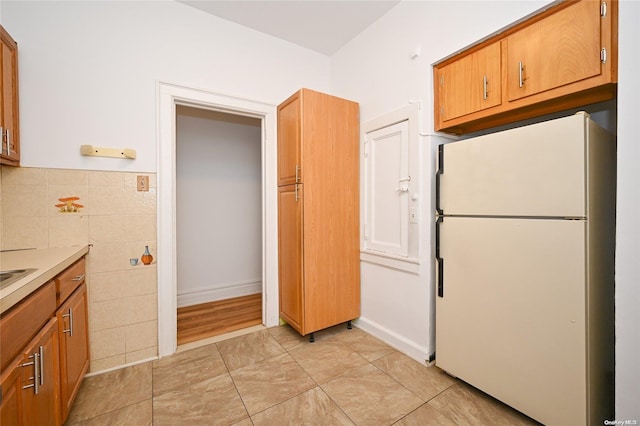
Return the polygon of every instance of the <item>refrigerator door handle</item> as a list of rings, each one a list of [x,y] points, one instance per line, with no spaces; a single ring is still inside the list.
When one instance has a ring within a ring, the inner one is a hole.
[[[435,239],[435,246],[436,244],[435,252],[435,256],[437,264],[437,293],[438,297],[443,298],[444,290],[444,284],[443,280],[444,270],[444,260],[440,256],[440,226],[444,219],[440,216],[438,217],[436,222]]]
[[[438,215],[443,215],[443,211],[440,205],[440,196],[441,176],[444,171],[444,145],[438,145],[438,167],[435,178],[436,178],[436,183],[435,181],[436,187],[435,196],[436,200],[435,201],[436,211]]]

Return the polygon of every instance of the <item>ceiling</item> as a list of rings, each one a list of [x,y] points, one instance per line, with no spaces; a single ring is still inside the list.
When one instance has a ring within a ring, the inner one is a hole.
[[[244,0],[240,1],[182,0],[176,1],[227,20],[279,38],[330,56],[397,4],[401,0],[299,0],[277,1],[268,0],[256,1]]]

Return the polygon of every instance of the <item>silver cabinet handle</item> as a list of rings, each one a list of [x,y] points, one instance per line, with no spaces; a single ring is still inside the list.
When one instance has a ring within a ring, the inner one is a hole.
[[[487,88],[488,82],[486,74],[483,79],[483,100],[487,100],[488,96]]]
[[[21,364],[22,367],[27,367],[33,365],[34,371],[34,375],[29,379],[34,381],[33,383],[28,385],[22,386],[22,389],[34,388],[34,394],[38,395],[41,382],[41,370],[43,366],[40,359],[40,354],[43,350],[42,345],[40,348],[40,352],[37,352],[30,356],[29,355],[29,359],[33,359],[33,361]]]
[[[300,166],[298,165],[296,165],[295,168],[295,183],[298,183],[300,179],[299,174],[300,170]]]
[[[72,281],[82,281],[84,279],[85,275],[86,274],[82,274],[77,276],[76,275],[73,279],[72,277]]]
[[[3,154],[4,152],[4,128],[0,126],[0,154]],[[7,148],[7,154],[9,153],[8,150],[8,145]]]
[[[72,308],[69,308],[67,314],[63,314],[62,317],[65,318],[69,318],[69,328],[63,330],[63,334],[68,332],[70,337],[74,336],[73,335],[73,313]]]
[[[11,138],[10,137],[10,133],[9,129],[6,129],[5,132],[6,136],[7,154],[11,154],[12,149],[11,148],[11,141],[10,143]]]
[[[523,64],[521,60],[519,63],[519,88],[522,88],[524,84],[523,77]]]
[[[295,201],[299,201],[298,184],[296,184],[295,187]]]
[[[39,373],[39,381],[41,386],[44,385],[44,346],[40,346],[39,349],[39,366],[40,364]]]

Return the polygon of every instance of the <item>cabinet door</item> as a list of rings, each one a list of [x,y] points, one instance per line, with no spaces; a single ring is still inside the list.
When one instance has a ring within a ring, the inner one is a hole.
[[[23,354],[21,371],[22,381],[22,403],[24,424],[32,426],[54,426],[60,424],[59,407],[59,366],[57,328],[57,319],[53,317],[27,347]]]
[[[281,104],[278,108],[278,186],[294,184],[302,181],[301,158],[301,92],[298,92]]]
[[[60,345],[60,357],[62,422],[66,420],[76,395],[80,387],[81,381],[88,368],[89,362],[88,331],[87,322],[87,295],[86,286],[84,282],[60,308],[57,313]]]
[[[1,394],[2,396],[0,406],[0,425],[11,425],[18,426],[23,424],[20,414],[21,400],[21,382],[20,377],[22,357],[19,357],[2,372],[1,381]]]
[[[436,107],[440,114],[441,121],[446,121],[501,104],[501,85],[500,42],[496,42],[436,70],[435,78],[437,82]]]
[[[579,1],[515,33],[507,38],[507,56],[508,100],[511,101],[600,75],[603,66],[600,59],[601,41],[601,25],[604,25],[600,12],[600,2],[592,1]]]
[[[303,253],[303,215],[302,184],[284,186],[279,188],[279,200],[278,204],[279,212],[279,292],[280,314],[292,327],[304,335],[304,318],[303,305],[304,289],[302,269]]]
[[[0,109],[0,125],[2,128],[2,149],[0,157],[1,164],[18,165],[19,160],[18,123],[18,89],[17,54],[17,44],[4,29],[0,26],[0,37],[1,41],[0,46],[0,68],[2,72],[2,78],[0,81]]]

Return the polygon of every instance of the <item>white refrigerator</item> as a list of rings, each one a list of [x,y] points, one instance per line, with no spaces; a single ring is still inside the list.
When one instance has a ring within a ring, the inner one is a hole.
[[[581,112],[571,116],[460,141],[440,146],[436,196],[437,221],[436,226],[436,366],[546,425],[599,425],[614,416],[614,286],[616,142],[614,137]]]

